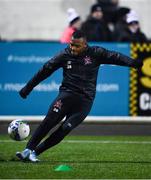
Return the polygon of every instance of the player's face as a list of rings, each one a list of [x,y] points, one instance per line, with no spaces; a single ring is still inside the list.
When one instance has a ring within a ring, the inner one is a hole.
[[[74,55],[79,55],[86,49],[87,45],[86,40],[84,38],[80,38],[78,39],[72,39],[69,45],[71,50],[71,53]]]

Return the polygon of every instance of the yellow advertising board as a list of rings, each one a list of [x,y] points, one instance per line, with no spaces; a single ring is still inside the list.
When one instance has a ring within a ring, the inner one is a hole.
[[[151,43],[145,43],[141,44],[137,43],[138,44],[131,44],[131,57],[137,60],[137,59],[141,59],[142,60],[144,64],[141,70],[139,71],[132,69],[130,71],[130,90],[129,109],[129,115],[134,116],[150,116],[151,114]]]

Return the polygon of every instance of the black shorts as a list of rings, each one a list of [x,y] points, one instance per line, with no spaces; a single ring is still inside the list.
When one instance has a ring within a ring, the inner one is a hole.
[[[65,121],[63,122],[63,126],[70,126],[70,130],[74,128],[84,120],[89,113],[91,109],[93,102],[93,101],[86,98],[82,95],[78,95],[71,92],[61,91],[57,97],[53,102],[50,107],[46,116],[47,121],[53,126],[54,126],[59,122],[65,117]]]

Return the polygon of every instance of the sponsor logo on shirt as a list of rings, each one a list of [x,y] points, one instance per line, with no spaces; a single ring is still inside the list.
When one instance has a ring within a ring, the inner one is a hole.
[[[84,59],[84,64],[87,65],[92,63],[92,59],[88,56],[87,55]]]

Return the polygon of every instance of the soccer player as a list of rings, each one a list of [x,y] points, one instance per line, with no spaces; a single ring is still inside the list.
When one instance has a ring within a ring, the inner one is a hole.
[[[38,72],[20,91],[19,93],[22,98],[26,98],[28,96],[35,86],[48,77],[55,71],[60,68],[63,68],[63,80],[59,90],[59,94],[58,95],[51,105],[46,116],[34,133],[31,138],[27,144],[26,148],[21,152],[17,152],[16,155],[20,160],[28,160],[32,162],[36,162],[39,161],[37,157],[41,153],[59,143],[68,133],[82,122],[86,117],[90,111],[95,97],[97,77],[99,68],[101,64],[112,64],[116,65],[132,67],[138,69],[142,67],[143,63],[139,60],[134,60],[124,55],[117,52],[110,51],[101,47],[95,46],[90,47],[87,43],[85,36],[82,31],[78,30],[73,33],[71,41],[68,46],[64,50],[44,64],[42,68]],[[57,129],[46,139],[41,142],[42,139],[47,135],[49,131],[59,123],[65,116],[65,119]]]

